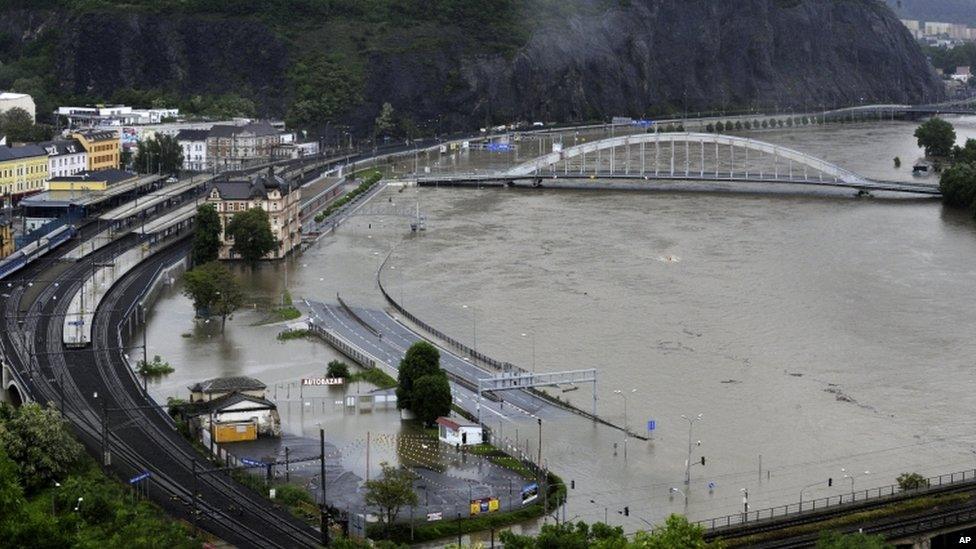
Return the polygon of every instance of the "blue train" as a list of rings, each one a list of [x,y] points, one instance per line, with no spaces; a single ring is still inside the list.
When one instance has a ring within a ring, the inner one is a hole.
[[[4,279],[33,261],[66,242],[77,234],[77,229],[69,225],[63,225],[37,240],[16,251],[6,258],[0,261],[0,280]]]

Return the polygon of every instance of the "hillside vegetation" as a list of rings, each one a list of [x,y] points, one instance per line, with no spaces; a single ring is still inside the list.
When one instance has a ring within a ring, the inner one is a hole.
[[[393,106],[394,122],[384,133],[396,136],[443,133],[516,120],[577,121],[604,119],[614,115],[652,116],[686,110],[763,108],[841,105],[870,100],[908,102],[940,98],[942,90],[916,45],[887,8],[876,0],[553,0],[265,0],[9,0],[0,7],[0,87],[34,94],[43,114],[59,103],[113,101],[141,105],[175,104],[189,114],[275,116],[314,133],[345,131],[369,135],[384,102]]]

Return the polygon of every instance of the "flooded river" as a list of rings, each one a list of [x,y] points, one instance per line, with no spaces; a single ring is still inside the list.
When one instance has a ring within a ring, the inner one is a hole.
[[[373,275],[385,255],[394,250],[383,278],[389,290],[419,317],[488,354],[539,371],[598,368],[598,413],[623,424],[643,433],[648,419],[657,421],[651,442],[625,441],[622,433],[577,418],[544,427],[543,456],[555,472],[576,482],[566,514],[593,522],[605,518],[631,532],[685,509],[682,496],[668,497],[671,486],[688,493],[690,517],[699,520],[742,510],[740,488],[749,488],[751,509],[796,502],[802,487],[835,478],[834,486],[804,490],[804,500],[850,490],[841,468],[854,473],[855,489],[888,485],[903,471],[930,474],[976,468],[974,422],[969,412],[976,405],[972,293],[976,285],[976,224],[964,214],[946,211],[931,199],[861,199],[808,192],[802,195],[607,192],[495,189],[388,189],[375,200],[424,210],[429,219],[426,233],[411,234],[407,218],[358,216],[288,265],[288,284],[293,296],[330,300],[339,291],[350,304],[383,308]],[[159,399],[186,396],[186,384],[218,375],[251,375],[282,391],[297,391],[296,379],[321,372],[336,353],[319,343],[275,340],[282,326],[255,325],[263,316],[254,310],[236,314],[222,337],[215,326],[193,325],[190,305],[176,286],[156,304],[150,320],[149,351],[170,361],[178,371],[150,388]],[[919,157],[911,124],[889,122],[749,133],[751,137],[789,146],[873,178],[911,180],[911,164]],[[285,406],[281,415],[290,434],[314,433],[320,421],[327,425],[350,468],[364,468],[364,432],[394,434],[401,430],[394,411],[347,415],[335,402],[342,394],[319,389],[308,402]],[[284,264],[242,273],[259,305],[281,298]],[[417,157],[417,166],[468,171],[513,161],[473,151],[461,156]],[[689,436],[687,417],[702,416],[693,426],[694,460],[706,455],[706,466],[693,466],[691,485],[683,484]],[[522,440],[535,430],[531,423],[492,425],[511,438],[518,427]],[[956,119],[960,137],[976,137],[976,119]],[[589,389],[561,394],[588,408]],[[379,457],[396,459],[392,444]],[[626,505],[632,516],[617,514]]]

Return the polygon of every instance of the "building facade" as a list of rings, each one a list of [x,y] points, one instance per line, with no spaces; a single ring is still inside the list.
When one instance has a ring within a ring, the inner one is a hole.
[[[113,186],[132,182],[138,179],[139,175],[116,169],[94,171],[83,171],[70,175],[54,177],[49,180],[47,186],[49,191],[104,191]]]
[[[119,168],[121,159],[121,140],[118,130],[95,129],[74,132],[70,136],[79,142],[87,153],[87,171],[94,171]]]
[[[271,161],[280,142],[280,135],[278,130],[267,121],[256,121],[242,126],[216,125],[212,127],[207,139],[207,155],[209,166],[219,170],[237,170]]]
[[[209,170],[209,164],[207,158],[207,139],[209,134],[209,130],[186,129],[179,131],[176,135],[176,139],[182,149],[183,155],[183,170],[204,172]]]
[[[36,120],[36,108],[34,100],[30,95],[10,92],[0,92],[0,114],[13,108],[21,108],[30,114],[32,120]]]
[[[36,144],[17,147],[0,146],[0,195],[5,205],[10,205],[24,196],[38,192],[43,191],[48,177],[48,153]]]
[[[300,245],[301,239],[300,206],[301,191],[298,187],[292,185],[282,178],[272,173],[264,173],[251,180],[228,180],[216,182],[207,198],[207,202],[214,205],[221,220],[221,247],[219,253],[219,259],[237,259],[238,257],[232,250],[234,242],[225,232],[225,228],[235,214],[259,207],[268,213],[272,233],[279,244],[277,248],[264,257],[269,260],[283,258]]]
[[[50,178],[68,176],[76,174],[87,169],[87,153],[81,143],[73,140],[58,140],[38,143],[48,154],[48,174]]]

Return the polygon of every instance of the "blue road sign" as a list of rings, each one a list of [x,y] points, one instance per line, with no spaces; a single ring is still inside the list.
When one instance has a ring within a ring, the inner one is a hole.
[[[152,475],[148,472],[144,472],[144,473],[137,475],[129,480],[129,484],[134,484],[146,479],[150,477]]]
[[[247,458],[242,458],[241,461],[244,465],[253,466],[263,466],[267,465],[264,462],[252,460]]]
[[[656,421],[654,420],[648,420],[647,425],[647,429],[650,433],[650,431],[654,431],[656,428]]]
[[[500,152],[509,151],[511,147],[506,143],[490,143],[486,146],[488,151],[496,152]]]

